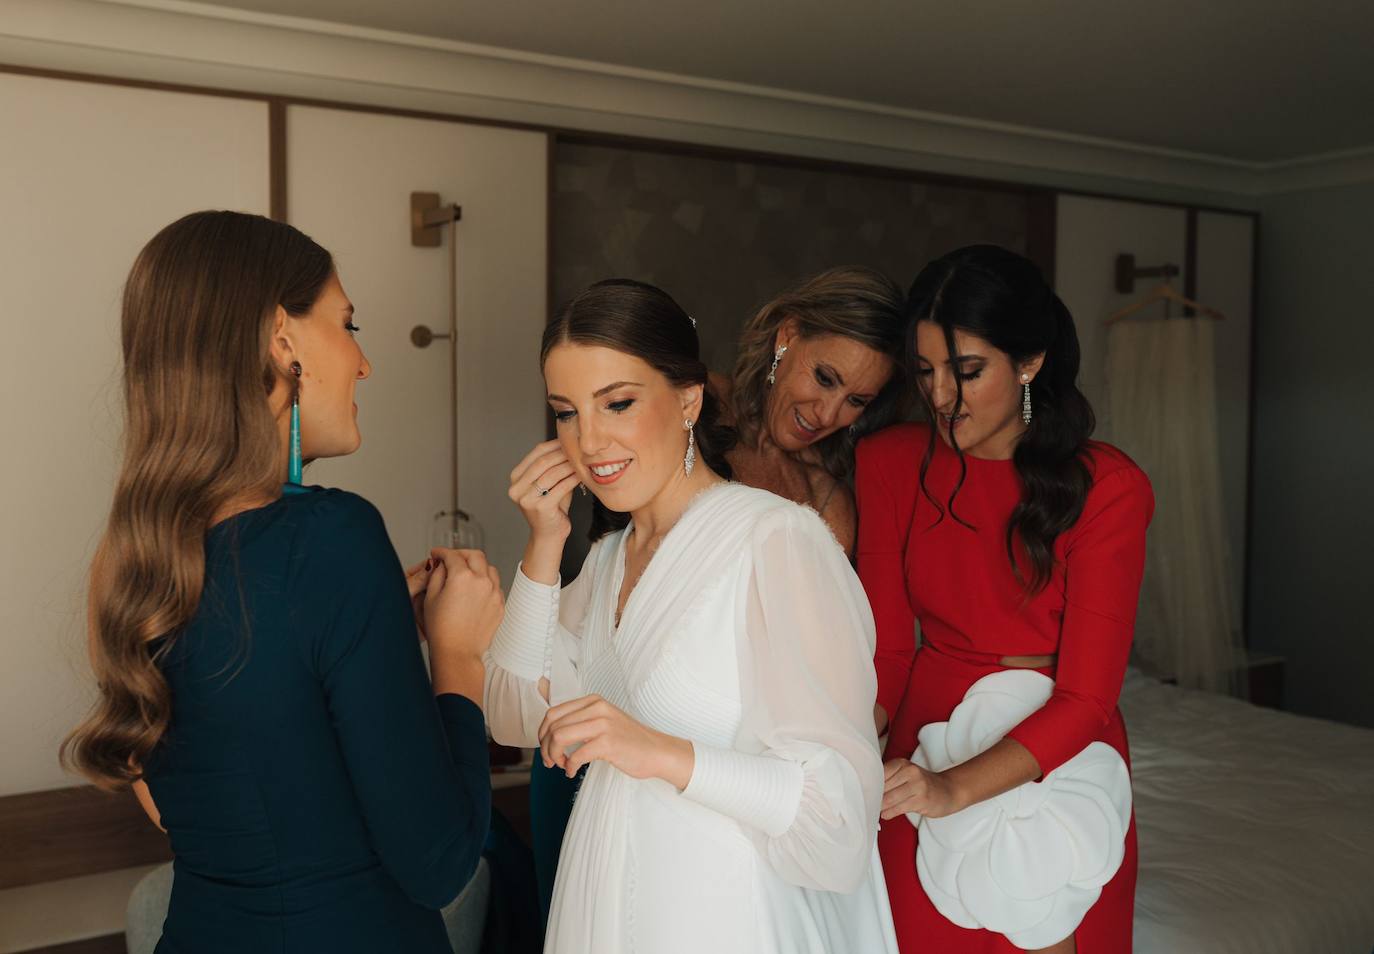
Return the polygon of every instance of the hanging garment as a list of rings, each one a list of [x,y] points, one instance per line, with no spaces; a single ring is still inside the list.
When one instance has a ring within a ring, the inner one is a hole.
[[[1156,497],[1156,512],[1149,531],[1146,564],[1135,641],[1136,656],[1143,667],[1187,687],[1234,692],[1242,658],[1222,506],[1217,436],[1213,321],[1199,319],[1133,320],[1114,322],[1108,334],[1107,376],[1111,440],[1132,456],[1151,477]]]

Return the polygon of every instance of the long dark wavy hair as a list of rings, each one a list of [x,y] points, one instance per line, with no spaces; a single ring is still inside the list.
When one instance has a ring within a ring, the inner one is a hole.
[[[813,446],[825,470],[836,480],[850,482],[854,466],[854,450],[858,440],[902,417],[907,409],[907,363],[902,352],[905,344],[902,291],[891,279],[872,269],[852,266],[833,268],[808,279],[768,302],[752,317],[742,330],[730,395],[734,427],[740,440],[746,444],[756,442],[766,416],[769,390],[768,380],[779,328],[790,319],[803,339],[831,335],[850,339],[892,359],[893,374],[851,428],[843,428]]]
[[[1031,383],[1032,421],[1014,449],[1013,462],[1025,491],[1010,517],[1005,532],[1007,555],[1018,578],[1023,577],[1015,549],[1020,543],[1032,569],[1025,586],[1028,599],[1046,587],[1054,570],[1054,541],[1080,518],[1092,478],[1084,456],[1085,445],[1096,424],[1092,408],[1076,384],[1080,363],[1080,347],[1072,316],[1032,261],[1001,247],[975,244],[952,252],[928,264],[911,285],[907,300],[908,353],[915,356],[917,323],[930,320],[942,329],[949,355],[956,356],[955,329],[979,337],[1007,355],[1014,365],[1043,353],[1043,364]],[[968,470],[951,426],[949,437],[960,461],[960,476],[943,507],[928,491],[925,480],[934,453],[938,418],[930,408],[933,423],[920,474],[922,491],[944,518],[946,510],[962,524],[953,507]],[[963,401],[962,383],[956,374],[956,414]]]
[[[708,371],[700,356],[699,342],[692,319],[668,294],[653,285],[628,279],[607,279],[594,284],[562,306],[545,328],[540,355],[541,371],[550,352],[558,345],[570,343],[609,348],[641,359],[678,387],[706,384]],[[719,402],[704,388],[702,407],[695,426],[697,454],[712,471],[728,479],[733,475],[724,455],[734,438],[733,431],[721,424]],[[589,536],[592,541],[628,525],[630,515],[610,510],[596,497]]]
[[[106,527],[91,568],[89,598],[90,654],[99,692],[94,710],[63,742],[61,759],[104,788],[116,788],[140,778],[142,764],[168,730],[172,709],[170,688],[158,664],[198,609],[205,581],[205,535],[216,514],[232,501],[278,494],[286,461],[269,395],[284,375],[270,358],[269,343],[278,305],[295,318],[309,312],[335,268],[330,253],[295,228],[260,216],[224,211],[190,213],[160,231],[138,254],[124,288],[121,323],[125,425],[122,462]]]

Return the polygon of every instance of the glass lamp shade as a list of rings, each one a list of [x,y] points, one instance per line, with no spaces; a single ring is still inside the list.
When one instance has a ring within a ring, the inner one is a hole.
[[[429,546],[455,549],[484,550],[484,532],[482,526],[468,513],[460,509],[442,511],[436,514],[431,522],[429,537]]]

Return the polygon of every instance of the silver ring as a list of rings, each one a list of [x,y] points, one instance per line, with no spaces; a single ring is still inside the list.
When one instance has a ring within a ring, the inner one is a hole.
[[[537,483],[533,485],[539,492],[539,496],[543,497],[548,495],[550,491],[547,489],[540,488]]]

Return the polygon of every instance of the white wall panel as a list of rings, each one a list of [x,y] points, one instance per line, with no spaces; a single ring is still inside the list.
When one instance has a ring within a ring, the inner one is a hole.
[[[1117,309],[1137,299],[1152,287],[1152,280],[1141,280],[1136,295],[1121,295],[1114,290],[1114,264],[1118,253],[1133,252],[1140,267],[1171,263],[1183,266],[1186,249],[1186,213],[1183,209],[1077,196],[1060,196],[1056,216],[1056,290],[1074,316],[1082,350],[1081,387],[1099,416],[1099,436],[1111,433],[1104,372],[1107,350],[1107,333],[1103,319]],[[1183,288],[1182,276],[1174,281],[1179,289]]]

